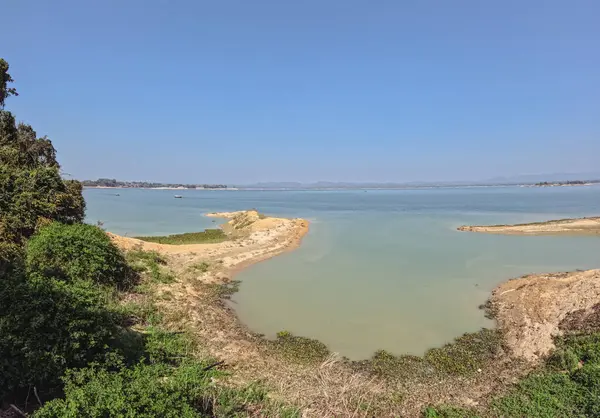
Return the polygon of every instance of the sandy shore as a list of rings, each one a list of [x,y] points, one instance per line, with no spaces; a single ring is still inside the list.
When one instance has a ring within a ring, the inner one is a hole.
[[[600,270],[531,275],[504,282],[494,290],[487,305],[497,322],[503,340],[501,352],[473,376],[411,375],[396,381],[379,377],[333,354],[325,362],[307,364],[291,362],[272,349],[263,337],[250,331],[214,290],[231,282],[233,275],[242,268],[298,247],[309,226],[306,220],[265,217],[253,211],[211,213],[206,216],[229,219],[221,228],[233,239],[224,242],[211,244],[171,245],[152,243],[110,234],[115,243],[124,249],[139,248],[158,251],[167,257],[168,266],[179,280],[165,285],[155,293],[161,310],[174,330],[185,329],[198,339],[198,345],[211,356],[225,361],[237,380],[250,382],[260,378],[274,389],[273,395],[302,407],[304,416],[419,416],[426,405],[433,403],[449,403],[467,406],[485,405],[494,394],[500,393],[534,368],[554,348],[553,337],[569,330],[579,329],[600,322]],[[564,233],[578,228],[588,230],[600,222],[600,217],[524,225],[463,228],[479,232],[478,228],[493,228],[495,233],[507,228],[512,234]],[[381,404],[381,412],[357,413],[357,407],[365,403]],[[403,401],[400,405],[387,399],[395,393],[402,393]],[[195,267],[200,263],[208,263],[208,270],[198,271]]]
[[[233,239],[219,243],[175,245],[152,243],[133,238],[124,237],[109,233],[110,238],[121,248],[127,250],[135,248],[157,251],[172,258],[172,264],[183,267],[200,261],[204,262],[219,261],[219,272],[221,276],[226,275],[230,276],[241,269],[257,262],[262,261],[297,247],[309,228],[309,222],[303,219],[291,219],[266,217],[254,210],[246,211],[214,213],[207,214],[207,216],[229,219],[225,224],[221,225],[223,231]]]
[[[510,225],[472,226],[462,226],[457,229],[460,231],[475,232],[496,234],[517,235],[600,235],[600,217],[591,217],[587,218],[581,218],[554,220],[544,222]]]

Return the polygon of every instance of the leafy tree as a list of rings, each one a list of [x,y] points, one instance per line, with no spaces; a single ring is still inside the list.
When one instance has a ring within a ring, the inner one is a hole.
[[[9,68],[9,65],[4,59],[0,58],[0,109],[3,109],[5,104],[5,99],[10,96],[17,96],[18,94],[15,88],[8,87],[8,84],[14,81],[11,76],[8,72]]]
[[[37,134],[30,125],[16,123],[14,116],[8,111],[0,110],[0,240],[19,244],[34,233],[39,226],[54,220],[65,223],[77,223],[83,220],[85,209],[81,182],[63,180],[60,175],[60,167],[56,159],[56,151],[48,137],[37,138]],[[0,58],[0,103],[3,110],[5,98],[16,94],[15,90],[7,87],[7,83],[12,82],[12,78],[8,73],[8,64]]]
[[[120,318],[117,314],[107,309],[107,294],[91,283],[83,281],[68,283],[61,280],[35,275],[27,277],[17,265],[13,265],[0,279],[0,362],[0,397],[14,390],[33,386],[44,387],[60,384],[60,378],[67,368],[86,366],[88,362],[99,359],[104,354],[109,343],[118,335]]]
[[[0,239],[10,242],[22,243],[24,239],[32,235],[38,227],[53,220],[66,223],[74,223],[83,221],[85,202],[81,193],[82,187],[79,182],[62,180],[56,167],[41,167],[33,169],[15,169],[5,164],[0,164]]]
[[[0,58],[0,397],[22,387],[56,385],[67,368],[86,366],[88,362],[104,355],[108,344],[119,330],[120,316],[106,308],[108,291],[86,279],[98,272],[81,269],[82,278],[72,276],[67,281],[60,271],[27,271],[24,260],[24,242],[41,226],[56,221],[70,224],[83,221],[85,205],[81,183],[61,179],[55,148],[47,137],[39,138],[31,126],[17,123],[12,113],[4,110],[5,98],[17,95],[16,89],[7,86],[14,81],[8,72],[8,63]],[[89,250],[87,256],[105,257],[94,245],[83,246]],[[111,262],[115,259],[107,258],[104,262]]]
[[[44,227],[27,242],[27,266],[30,273],[60,278],[67,281],[74,282],[78,280],[84,280],[103,285],[114,285],[121,288],[127,288],[132,284],[135,277],[134,273],[127,263],[123,254],[111,241],[104,231],[95,226],[84,224],[69,225],[54,222]]]

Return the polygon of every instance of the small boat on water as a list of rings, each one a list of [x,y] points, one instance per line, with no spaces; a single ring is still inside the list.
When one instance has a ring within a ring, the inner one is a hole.
[[[179,199],[183,197],[182,195],[174,195],[174,198],[178,198]]]

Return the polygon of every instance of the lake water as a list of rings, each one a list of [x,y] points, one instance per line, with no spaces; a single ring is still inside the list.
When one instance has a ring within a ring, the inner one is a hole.
[[[600,186],[585,187],[537,188],[502,187],[401,190],[287,191],[194,191],[85,189],[88,222],[103,221],[106,230],[125,235],[158,235],[196,231],[216,226],[212,219],[202,216],[207,212],[256,208],[268,215],[305,218],[311,221],[310,230],[300,248],[251,267],[236,276],[243,282],[233,301],[240,318],[253,330],[271,337],[281,330],[323,341],[332,350],[354,359],[368,358],[377,348],[396,353],[422,354],[427,348],[440,345],[464,333],[492,326],[478,307],[499,282],[528,273],[600,268],[600,237],[507,236],[457,232],[456,227],[465,224],[518,223],[572,217],[600,215]],[[184,195],[184,199],[172,199],[175,193]]]

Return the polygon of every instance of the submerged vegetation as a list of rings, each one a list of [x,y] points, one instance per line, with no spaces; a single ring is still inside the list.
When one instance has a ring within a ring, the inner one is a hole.
[[[326,360],[331,353],[325,344],[317,340],[304,337],[296,336],[286,330],[278,332],[275,340],[266,340],[267,347],[274,351],[278,355],[282,356],[289,361],[301,363],[320,363]]]
[[[148,236],[134,237],[147,242],[152,242],[162,244],[179,245],[188,244],[215,243],[222,242],[228,239],[228,236],[220,229],[206,229],[205,231],[161,236]]]
[[[474,333],[467,333],[442,347],[429,349],[422,357],[411,355],[395,355],[383,350],[376,352],[370,361],[360,362],[362,368],[366,368],[383,377],[390,379],[405,379],[411,377],[421,377],[435,375],[447,375],[468,376],[478,372],[499,354],[502,344],[501,333],[497,330],[483,329]]]

